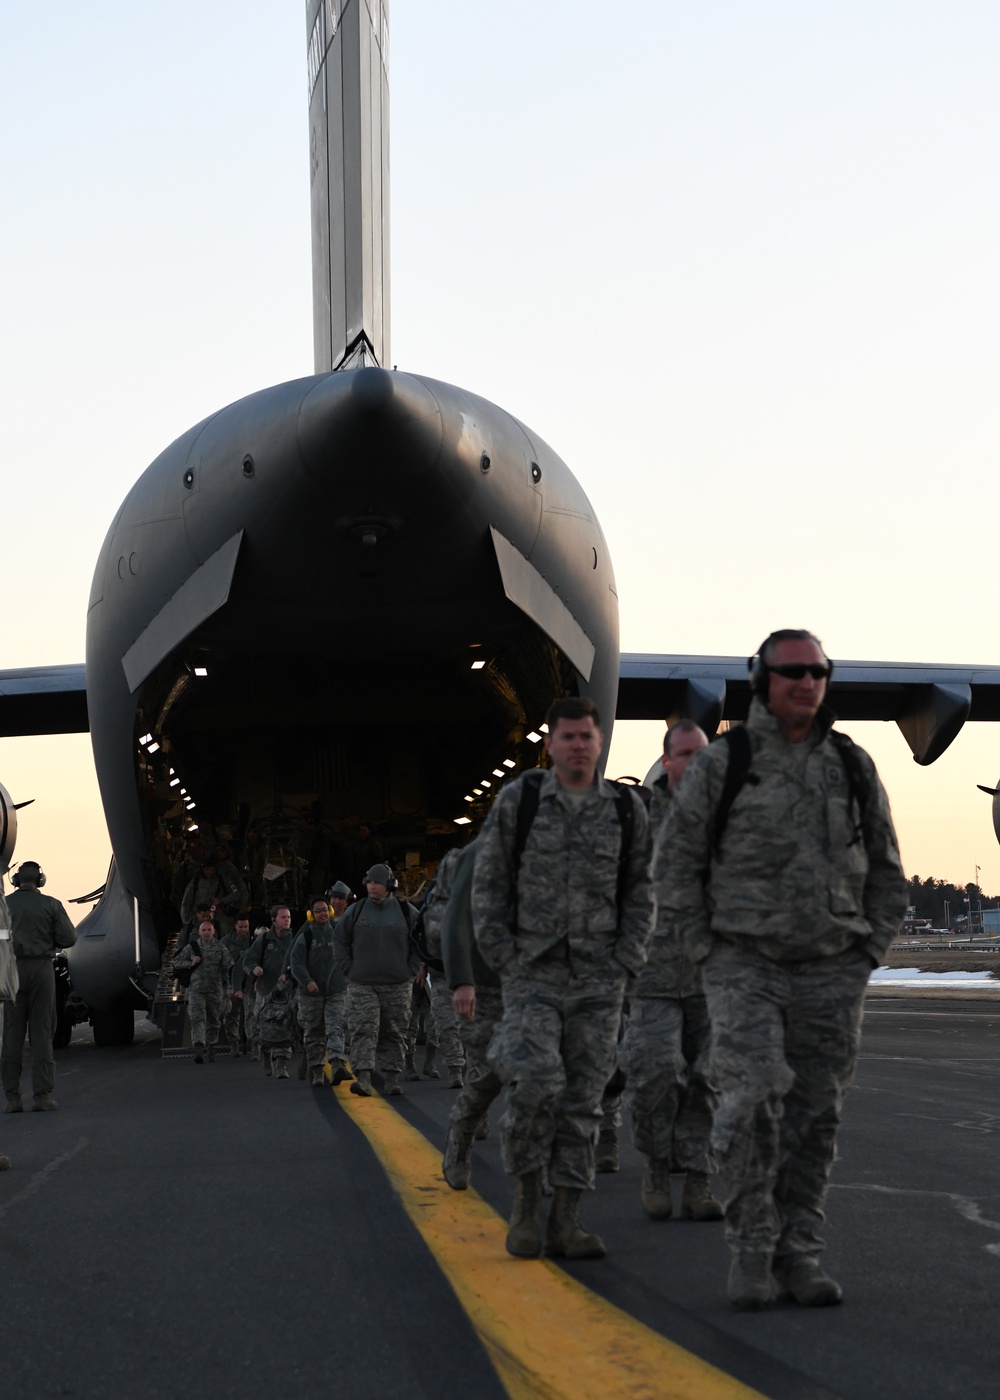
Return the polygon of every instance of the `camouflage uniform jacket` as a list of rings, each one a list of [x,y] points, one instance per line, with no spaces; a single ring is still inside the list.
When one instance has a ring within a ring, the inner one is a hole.
[[[713,743],[695,755],[676,794],[660,841],[655,879],[667,912],[696,961],[706,957],[716,936],[757,949],[775,961],[792,963],[835,955],[857,945],[878,964],[899,927],[906,908],[906,888],[887,797],[869,755],[859,750],[869,788],[862,835],[856,832],[856,804],[850,801],[845,767],[830,736],[830,716],[820,712],[805,754],[789,743],[769,710],[755,698],[747,722],[752,748],[751,778],[736,796],[716,850],[713,825],[727,770],[728,743]]]
[[[233,964],[232,956],[228,948],[215,936],[206,941],[197,936],[180,951],[174,961],[175,970],[191,966],[195,956],[202,958],[191,974],[190,987],[197,990],[208,989],[217,986],[225,990],[229,985],[228,973]]]
[[[242,990],[244,985],[243,962],[252,941],[249,936],[241,940],[234,931],[221,937],[221,943],[230,951],[231,961],[230,983],[235,990]]]
[[[678,998],[703,994],[701,972],[688,953],[679,929],[667,910],[663,882],[662,839],[671,805],[672,795],[665,775],[653,785],[653,796],[650,803],[650,820],[654,839],[653,882],[656,899],[656,917],[646,965],[630,989],[630,995],[637,997]]]
[[[514,859],[517,817],[523,779],[507,785],[497,798],[477,843],[472,899],[475,935],[481,954],[496,971],[502,971],[517,957],[522,968],[546,955],[563,941],[574,969],[602,966],[612,957],[632,976],[642,971],[652,926],[653,902],[650,874],[651,838],[645,804],[633,794],[634,822],[620,909],[617,901],[622,833],[616,802],[618,788],[598,776],[593,789],[582,799],[567,795],[551,769],[541,780],[537,810],[515,876]]]
[[[439,865],[435,881],[427,897],[424,907],[424,933],[427,949],[433,958],[442,959],[442,928],[445,912],[451,897],[454,874],[457,863],[463,851],[459,848],[453,848],[446,852]]]

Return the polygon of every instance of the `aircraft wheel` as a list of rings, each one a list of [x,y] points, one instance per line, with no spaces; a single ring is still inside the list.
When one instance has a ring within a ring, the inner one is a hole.
[[[92,1011],[91,1016],[95,1044],[100,1047],[122,1046],[131,1044],[134,1037],[134,1014],[130,1006],[105,1012]]]

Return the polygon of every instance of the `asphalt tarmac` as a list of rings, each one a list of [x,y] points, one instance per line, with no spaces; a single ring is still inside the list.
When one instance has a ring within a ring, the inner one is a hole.
[[[365,1136],[331,1091],[267,1078],[247,1059],[204,1065],[160,1057],[144,1022],[133,1048],[98,1051],[85,1027],[57,1057],[60,1112],[0,1118],[0,1147],[15,1163],[0,1179],[0,1383],[5,1394],[28,1400],[44,1397],[170,1396],[314,1397],[490,1400],[506,1394],[464,1309],[396,1195]],[[647,1221],[638,1205],[640,1165],[623,1132],[622,1171],[601,1178],[583,1217],[610,1245],[608,1259],[565,1266],[574,1278],[651,1328],[773,1400],[987,1399],[1000,1391],[1000,1188],[998,1177],[1000,1003],[923,998],[868,1001],[861,1065],[846,1110],[830,1198],[827,1266],[846,1289],[843,1308],[810,1310],[784,1305],[762,1314],[737,1314],[724,1299],[727,1254],[720,1225]],[[425,1079],[392,1102],[404,1119],[440,1149],[453,1091]],[[494,1137],[476,1148],[474,1186],[504,1216],[511,1198]]]

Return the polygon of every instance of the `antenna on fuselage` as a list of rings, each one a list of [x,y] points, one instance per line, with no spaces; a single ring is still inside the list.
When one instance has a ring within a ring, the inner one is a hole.
[[[388,23],[387,0],[307,0],[307,13],[314,343],[316,373],[390,362],[389,238],[388,233],[389,180],[388,83],[387,77]]]

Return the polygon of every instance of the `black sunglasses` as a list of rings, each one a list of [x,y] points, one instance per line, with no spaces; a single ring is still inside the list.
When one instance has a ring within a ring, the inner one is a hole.
[[[811,678],[817,681],[828,679],[832,670],[831,665],[811,664],[786,664],[782,665],[771,665],[768,669],[773,673],[787,679],[796,680],[801,680],[808,674]]]

